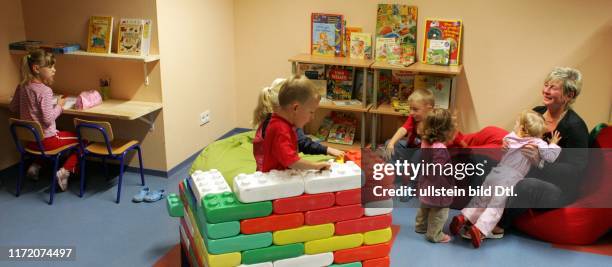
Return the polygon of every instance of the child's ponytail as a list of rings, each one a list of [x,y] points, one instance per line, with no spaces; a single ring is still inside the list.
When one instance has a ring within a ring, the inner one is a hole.
[[[253,113],[253,118],[251,122],[254,128],[257,128],[261,122],[263,122],[269,115],[269,114],[273,113],[275,108],[279,107],[278,96],[281,86],[285,83],[286,79],[276,79],[270,87],[263,88],[259,94],[258,99],[257,105]]]
[[[38,49],[30,52],[22,58],[21,67],[21,77],[20,86],[23,86],[29,83],[38,76],[38,75],[33,72],[33,66],[36,65],[43,67],[53,66],[55,63],[55,58],[53,54],[42,50]]]

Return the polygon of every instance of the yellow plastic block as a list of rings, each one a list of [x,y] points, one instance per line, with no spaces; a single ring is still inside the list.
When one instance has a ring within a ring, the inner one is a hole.
[[[193,227],[193,233],[192,231],[195,246],[202,258],[202,261],[205,262],[208,267],[230,267],[237,266],[241,264],[241,252],[235,252],[223,254],[209,254],[202,237],[197,227]],[[186,209],[188,219],[192,225],[196,225],[195,218],[192,213],[190,209]]]
[[[276,245],[283,245],[295,243],[300,243],[309,241],[314,240],[327,238],[333,236],[335,228],[333,223],[328,223],[330,224],[325,224],[309,226],[304,226],[297,228],[277,231],[273,233],[273,243]]]
[[[378,230],[371,231],[364,233],[364,244],[367,245],[372,245],[376,244],[383,243],[390,241],[392,237],[392,231],[390,227],[387,228]]]
[[[361,246],[364,239],[363,234],[355,234],[338,236],[334,236],[329,238],[317,240],[309,241],[305,243],[305,254],[316,254],[330,252],[338,250],[347,249]]]

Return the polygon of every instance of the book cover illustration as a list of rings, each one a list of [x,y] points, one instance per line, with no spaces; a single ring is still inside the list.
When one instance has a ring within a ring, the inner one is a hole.
[[[460,63],[461,40],[462,30],[462,20],[449,20],[427,19],[425,23],[423,54],[423,62],[428,63],[426,54],[429,47],[430,47],[429,42],[432,40],[446,40],[450,42],[449,61],[449,65],[459,65]]]
[[[395,4],[379,4],[377,9],[376,26],[376,30],[375,37],[395,38],[400,46],[408,44],[416,48],[417,20],[418,9],[414,6]],[[406,53],[405,57],[410,56],[410,53]],[[406,60],[404,61],[408,62],[411,60]]]
[[[142,52],[141,54],[145,56],[149,55],[150,51],[151,44],[152,20],[148,19],[144,19],[143,22],[144,23],[143,28],[143,33]]]
[[[331,129],[327,138],[327,142],[333,143],[351,145],[354,143],[354,139],[357,126],[357,119],[350,114],[333,114],[335,115],[332,119],[334,123]]]
[[[350,57],[358,59],[370,59],[372,50],[372,39],[370,33],[365,33],[357,32],[351,34],[350,47]]]
[[[354,71],[354,67],[338,66],[330,66],[327,70],[328,85],[327,88],[327,98],[334,100],[350,100],[352,96],[353,89]]]
[[[344,24],[342,15],[331,14],[313,13],[311,17],[311,54],[315,55],[330,56],[342,56],[343,52],[343,44]]]
[[[387,62],[388,54],[387,54],[389,50],[388,49],[389,46],[396,44],[396,39],[394,38],[377,37],[376,40],[376,49],[375,54],[376,52],[375,59],[376,61],[385,62]]]
[[[318,140],[324,141],[326,140],[333,125],[333,123],[332,118],[328,116],[324,118],[318,130],[314,135]]]
[[[399,65],[402,54],[402,49],[400,45],[394,42],[387,45],[387,61],[390,65],[391,64]]]
[[[365,89],[364,86],[364,73],[363,69],[360,68],[355,70],[355,78],[353,94],[353,99],[357,99],[363,102],[364,101],[363,96],[363,90],[367,90],[366,92],[367,96],[371,96],[373,92],[373,72],[371,71],[366,71],[367,73],[367,84]],[[368,97],[365,98],[368,99]]]
[[[402,101],[406,101],[414,89],[414,85],[415,75],[413,72],[405,71],[392,70],[391,75],[391,84],[390,95],[391,99],[396,99]]]
[[[112,30],[113,26],[113,17],[107,16],[91,16],[89,23],[88,37],[87,46],[87,52],[104,53],[110,53],[111,51]]]
[[[313,82],[318,92],[321,97],[326,97],[327,93],[327,81],[325,78],[325,65],[321,64],[300,63],[298,66],[298,75],[304,75]]]
[[[118,28],[117,54],[138,55],[142,55],[142,47],[144,35],[144,23],[142,19],[130,19],[122,18],[119,23]]]
[[[416,48],[417,47],[412,44],[404,43],[406,44],[401,44],[401,48],[402,50],[401,54],[400,63],[401,65],[408,66],[414,63],[415,63],[416,52]]]
[[[360,27],[345,27],[344,41],[343,44],[344,48],[343,52],[344,56],[349,56],[351,52],[350,53],[350,49],[352,34],[355,33],[360,33],[362,32],[362,28]]]
[[[444,65],[449,65],[450,47],[450,42],[447,40],[428,40],[428,46],[426,52],[426,60],[427,64]]]
[[[450,93],[452,82],[450,77],[437,76],[425,75],[416,75],[414,82],[414,90],[423,89],[427,89],[431,91],[434,95],[435,99],[435,107],[440,108],[448,109],[450,101]]]

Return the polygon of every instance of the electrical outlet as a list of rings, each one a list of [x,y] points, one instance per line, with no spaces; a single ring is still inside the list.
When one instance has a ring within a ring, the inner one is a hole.
[[[206,110],[200,114],[200,120],[201,126],[206,124],[210,122],[210,110]]]

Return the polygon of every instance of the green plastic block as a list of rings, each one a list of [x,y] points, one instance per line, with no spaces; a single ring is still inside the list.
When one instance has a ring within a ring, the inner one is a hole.
[[[230,237],[238,235],[240,232],[240,224],[238,221],[234,221],[217,223],[207,223],[204,213],[204,209],[202,207],[198,208],[195,204],[195,197],[192,192],[187,180],[183,180],[184,184],[185,192],[187,200],[190,204],[190,208],[195,217],[198,229],[203,236],[212,239],[217,239]]]
[[[362,267],[362,263],[360,262],[352,262],[354,263],[338,264],[333,264],[328,267]]]
[[[233,192],[224,192],[222,193],[206,195],[202,200],[202,206],[204,209],[206,220],[211,223],[216,223],[241,220],[245,219],[268,216],[272,211],[272,201],[267,201],[251,203],[240,203]]]
[[[239,252],[252,249],[263,248],[270,246],[272,243],[272,233],[266,232],[267,233],[262,233],[247,235],[242,234],[237,236],[219,239],[213,239],[203,238],[208,251],[211,254],[222,254],[234,252]]]
[[[285,245],[279,246],[275,245],[268,247],[250,250],[244,251],[242,253],[242,264],[253,264],[257,263],[273,261],[283,259],[296,257],[300,256],[304,254],[304,243],[296,243],[294,244]]]
[[[169,194],[166,200],[167,208],[168,212],[171,217],[183,217],[184,215],[184,209],[183,204],[178,195],[173,193]]]

